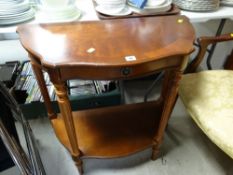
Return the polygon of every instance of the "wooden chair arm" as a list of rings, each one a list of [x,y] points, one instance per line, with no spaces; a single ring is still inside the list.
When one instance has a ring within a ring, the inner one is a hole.
[[[229,55],[228,55],[224,64],[224,69],[229,70],[233,70],[233,48],[231,52]]]
[[[218,36],[213,36],[211,37],[207,36],[198,38],[198,42],[200,46],[200,49],[198,53],[196,58],[189,64],[185,72],[187,73],[191,73],[196,71],[197,68],[203,59],[207,50],[207,48],[210,44],[214,44],[220,42],[228,41],[233,40],[233,33],[229,33],[231,34],[225,34]]]

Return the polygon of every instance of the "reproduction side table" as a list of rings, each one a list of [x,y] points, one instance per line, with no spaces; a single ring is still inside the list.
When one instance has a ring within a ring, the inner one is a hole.
[[[152,17],[97,21],[91,21],[60,24],[30,24],[21,26],[16,30],[19,34],[21,43],[28,53],[39,85],[41,90],[51,123],[59,140],[69,151],[79,170],[82,175],[82,157],[110,158],[124,156],[152,147],[152,160],[156,159],[168,119],[173,107],[177,93],[177,86],[189,54],[193,51],[193,44],[195,37],[194,30],[188,19],[184,16],[168,16],[164,17]],[[124,79],[128,79],[151,74],[160,71],[165,71],[163,86],[159,100],[149,102],[77,111],[72,112],[66,89],[66,80],[75,78],[100,80],[113,79],[117,80]],[[60,110],[60,114],[54,114],[42,74],[42,70],[47,71],[55,88]]]

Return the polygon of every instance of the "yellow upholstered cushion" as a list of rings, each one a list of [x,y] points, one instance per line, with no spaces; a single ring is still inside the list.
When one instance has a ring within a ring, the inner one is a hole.
[[[204,71],[197,73],[183,75],[180,85],[179,90],[179,94],[184,104],[191,116],[197,124],[210,139],[226,153],[233,159],[233,71],[219,70],[215,70],[213,71]]]

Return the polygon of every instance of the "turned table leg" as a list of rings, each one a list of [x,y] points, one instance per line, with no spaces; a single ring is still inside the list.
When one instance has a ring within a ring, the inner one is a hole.
[[[160,98],[163,102],[163,107],[161,119],[159,124],[159,128],[153,139],[152,146],[152,155],[151,159],[153,160],[157,159],[159,151],[160,145],[161,145],[164,133],[169,119],[173,108],[174,108],[176,100],[177,100],[177,95],[179,82],[181,78],[182,74],[186,67],[188,62],[188,56],[184,56],[182,64],[178,67],[174,69],[166,70],[165,73],[162,90]]]
[[[69,100],[67,93],[65,82],[62,82],[54,84],[55,89],[58,100],[59,108],[62,115],[62,118],[64,122],[66,131],[68,136],[71,147],[71,151],[72,157],[75,162],[75,163],[78,168],[80,174],[83,174],[82,162],[81,157],[81,151],[79,150],[78,143],[76,135],[74,123],[73,119],[72,112]]]
[[[55,114],[53,109],[52,106],[48,91],[46,85],[43,74],[41,67],[33,58],[34,57],[30,56],[31,58],[31,63],[33,70],[34,73],[39,87],[44,100],[45,106],[47,110],[48,114],[48,116],[50,120],[56,118],[56,114]]]
[[[84,171],[83,170],[83,163],[80,157],[81,156],[77,157],[72,156],[73,161],[74,161],[76,166],[78,169],[80,175],[82,175]]]
[[[176,99],[178,87],[178,83],[181,77],[181,73],[183,73],[179,70],[170,70],[165,72],[165,76],[164,79],[162,92],[161,97],[163,100],[163,107],[162,114],[159,126],[159,130],[158,131],[153,139],[152,146],[152,155],[151,159],[153,160],[157,159],[164,132],[167,125],[167,123],[173,107],[174,107],[174,103]]]

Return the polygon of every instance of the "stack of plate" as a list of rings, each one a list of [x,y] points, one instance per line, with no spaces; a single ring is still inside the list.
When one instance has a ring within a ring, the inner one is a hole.
[[[181,9],[193,11],[213,11],[218,9],[219,8],[220,0],[173,0],[175,4],[181,8]]]
[[[33,9],[31,7],[28,0],[0,0],[0,25],[12,25],[24,22],[34,18],[35,13]]]
[[[172,6],[172,0],[147,0],[146,4],[145,5],[142,9],[138,8],[133,2],[132,0],[128,0],[128,4],[132,10],[134,12],[144,15],[154,14],[164,12],[166,12],[170,10]]]
[[[126,0],[95,0],[97,4],[96,8],[95,6],[96,11],[98,11],[98,12],[106,15],[115,16],[123,16],[131,14],[132,12],[128,7],[126,4]]]
[[[81,15],[81,14],[80,10],[76,7],[75,2],[76,1],[70,0],[42,0],[40,5],[38,6],[38,10],[39,9],[37,14],[36,17],[39,22],[69,22],[77,20]]]
[[[221,0],[221,3],[222,5],[233,6],[233,0]]]
[[[29,0],[29,2],[30,6],[34,8],[35,9],[37,9],[38,4],[39,6],[40,1],[38,0]]]

